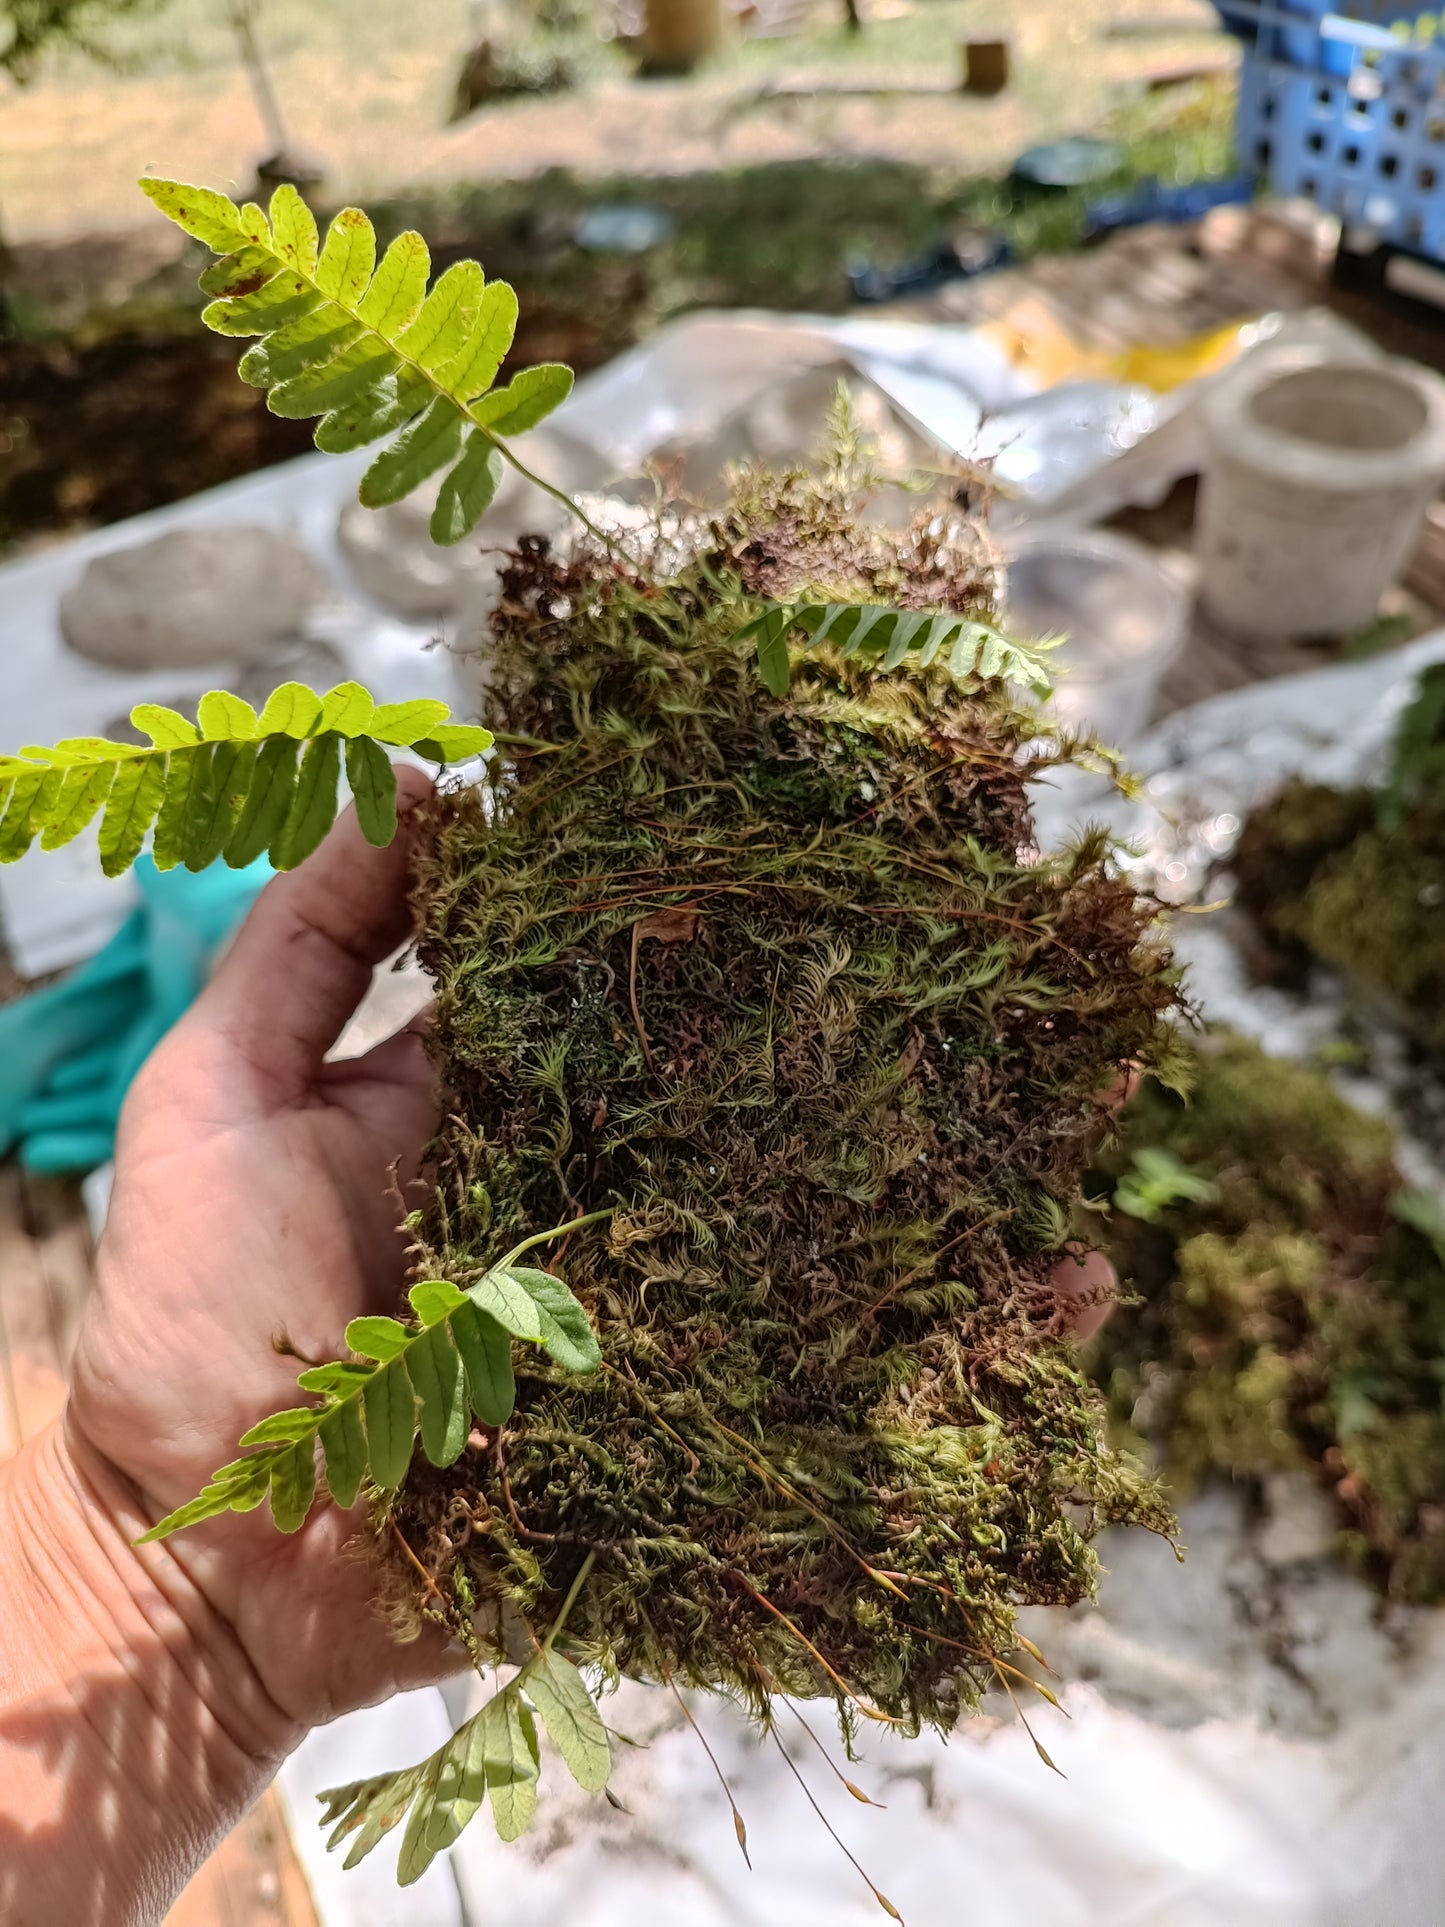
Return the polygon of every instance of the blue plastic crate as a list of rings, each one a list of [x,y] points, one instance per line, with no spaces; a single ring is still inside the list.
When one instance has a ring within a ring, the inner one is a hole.
[[[1216,1],[1226,24],[1246,42],[1237,125],[1241,165],[1278,194],[1308,198],[1350,224],[1370,229],[1382,243],[1445,260],[1445,15],[1386,0],[1361,0],[1333,8],[1324,0]]]

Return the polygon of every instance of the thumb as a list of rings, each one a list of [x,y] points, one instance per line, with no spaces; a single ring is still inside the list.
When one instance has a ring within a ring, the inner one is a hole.
[[[326,1053],[365,994],[373,968],[405,940],[411,928],[407,894],[418,807],[434,793],[428,777],[407,765],[397,767],[399,827],[392,844],[379,850],[364,839],[352,808],[345,813],[315,853],[295,871],[276,877],[263,891],[208,986],[183,1022],[183,1030],[205,1029],[263,1081],[271,1102],[287,1102],[315,1079]]]

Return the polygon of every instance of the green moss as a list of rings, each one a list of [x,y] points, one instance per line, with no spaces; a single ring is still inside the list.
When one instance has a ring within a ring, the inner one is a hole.
[[[968,532],[934,519],[898,538],[867,527],[852,485],[748,479],[721,525],[674,528],[642,575],[586,549],[568,563],[530,544],[507,571],[490,712],[523,745],[480,800],[448,803],[419,886],[420,955],[439,986],[434,1037],[450,1093],[435,1207],[419,1230],[431,1264],[463,1280],[516,1237],[607,1205],[618,1215],[570,1237],[556,1261],[598,1328],[605,1366],[585,1382],[519,1357],[518,1408],[503,1435],[406,1491],[398,1523],[444,1591],[463,1567],[471,1587],[544,1621],[589,1550],[599,1558],[568,1627],[609,1668],[726,1690],[760,1710],[773,1692],[862,1695],[906,1726],[949,1725],[989,1684],[1021,1603],[1078,1600],[1095,1582],[1091,1534],[1102,1519],[1169,1529],[1169,1515],[1142,1469],[1107,1444],[1103,1406],[1058,1336],[1065,1319],[1051,1277],[1107,1091],[1128,1059],[1169,1069],[1175,977],[1102,837],[1042,861],[1032,849],[1029,785],[1071,754],[996,687],[970,690],[938,671],[877,675],[817,651],[798,664],[788,698],[769,697],[734,632],[761,592],[822,581],[982,612],[990,592]]]
[[[1445,793],[1445,665],[1426,670],[1400,722],[1381,789],[1341,791],[1296,779],[1249,816],[1233,861],[1239,900],[1261,940],[1254,959],[1264,978],[1301,985],[1316,962],[1340,974],[1360,1006],[1397,1024],[1430,1058],[1445,1058]]]
[[[1117,1315],[1097,1345],[1094,1365],[1116,1418],[1135,1442],[1154,1445],[1172,1476],[1186,1487],[1214,1472],[1238,1479],[1307,1466],[1332,1489],[1341,1514],[1341,1546],[1392,1592],[1421,1600],[1445,1596],[1445,1265],[1423,1215],[1401,1191],[1389,1127],[1350,1108],[1320,1072],[1272,1059],[1243,1039],[1219,1032],[1201,1043],[1190,1102],[1147,1089],[1131,1108],[1122,1144],[1101,1164],[1096,1190],[1111,1191],[1145,1152],[1164,1151],[1198,1179],[1200,1195],[1177,1197],[1150,1222],[1114,1211],[1110,1253],[1141,1301]]]

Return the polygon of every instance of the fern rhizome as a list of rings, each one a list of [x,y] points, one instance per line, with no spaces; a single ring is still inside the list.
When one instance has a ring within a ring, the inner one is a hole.
[[[717,517],[670,509],[625,547],[586,524],[565,549],[530,540],[507,562],[489,650],[497,754],[476,786],[440,794],[414,884],[419,957],[436,982],[435,1053],[445,1097],[431,1202],[409,1220],[416,1266],[408,1307],[337,1333],[338,1359],[301,1375],[307,1403],[260,1421],[201,1495],[153,1532],[269,1501],[278,1527],[299,1530],[315,1504],[367,1502],[384,1590],[398,1614],[439,1616],[485,1668],[518,1666],[482,1712],[429,1760],[328,1795],[328,1813],[353,1860],[405,1821],[400,1873],[412,1880],[486,1801],[507,1839],[531,1821],[541,1761],[537,1717],[584,1788],[606,1785],[609,1741],[578,1666],[726,1696],[767,1732],[778,1695],[832,1699],[846,1737],[863,1720],[948,1731],[992,1685],[1029,1684],[1015,1610],[1089,1595],[1101,1521],[1171,1527],[1157,1488],[1107,1441],[1103,1404],[1076,1368],[1057,1280],[1083,1175],[1124,1065],[1171,1075],[1177,981],[1152,919],[1098,833],[1058,856],[1036,848],[1030,788],[1085,752],[1012,686],[1041,682],[1044,663],[1001,637],[976,530],[945,504],[898,532],[870,514],[866,477],[840,459],[818,474],[744,475]],[[506,442],[566,391],[565,371],[525,371],[494,392],[516,301],[465,263],[428,290],[420,237],[395,240],[378,267],[366,217],[343,211],[325,239],[289,189],[264,213],[199,189],[147,182],[156,203],[225,258],[205,274],[211,325],[265,337],[241,364],[284,412],[318,415],[323,449],[390,437],[361,488],[381,503],[440,473],[434,532],[457,540],[485,507]],[[379,710],[350,685],[323,698],[291,688],[258,716],[218,694],[189,722],[158,718],[151,750],[75,742],[6,763],[5,850],[74,833],[101,804],[107,862],[122,868],[156,815],[157,860],[303,856],[330,820],[343,761],[371,835],[390,831],[383,743],[452,761],[484,740],[419,705]],[[121,778],[150,814],[127,815]]]

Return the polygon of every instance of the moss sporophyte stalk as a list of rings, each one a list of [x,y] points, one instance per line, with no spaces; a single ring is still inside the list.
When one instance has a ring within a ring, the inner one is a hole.
[[[847,1735],[863,1720],[948,1731],[993,1684],[1028,1686],[1016,1609],[1088,1597],[1099,1573],[1090,1540],[1104,1521],[1171,1530],[1169,1507],[1138,1461],[1109,1443],[1105,1404],[1077,1366],[1056,1269],[1073,1241],[1080,1189],[1126,1067],[1177,1079],[1177,973],[1102,832],[1054,854],[1037,847],[1029,797],[1058,768],[1089,754],[1019,690],[1042,666],[1000,636],[978,533],[945,505],[894,531],[870,517],[867,479],[844,446],[817,474],[744,475],[716,517],[663,507],[652,537],[524,543],[507,564],[489,646],[488,719],[499,745],[476,786],[439,795],[414,881],[418,955],[437,985],[433,1043],[444,1097],[430,1202],[409,1221],[416,1267],[407,1308],[336,1334],[347,1355],[301,1375],[306,1404],[263,1420],[195,1502],[155,1530],[268,1500],[280,1526],[300,1527],[323,1479],[339,1503],[369,1497],[378,1560],[398,1618],[440,1617],[482,1666],[521,1665],[479,1716],[427,1762],[335,1792],[328,1809],[354,1860],[403,1819],[402,1878],[413,1879],[486,1800],[506,1838],[530,1823],[539,1771],[538,1717],[583,1786],[606,1785],[608,1736],[577,1666],[724,1695],[767,1732],[779,1695],[831,1699]],[[428,337],[414,274],[403,321],[284,198],[277,219],[175,189],[169,212],[260,280],[221,317],[263,333],[284,406],[324,415],[324,443],[399,433],[388,487],[443,468],[444,534],[471,513],[510,412],[467,398],[502,300],[464,277]],[[243,819],[295,861],[329,822],[342,753],[372,833],[385,835],[390,801],[369,745],[407,741],[443,761],[474,752],[480,737],[425,709],[294,690],[285,717],[210,705],[202,730],[158,716],[152,751],[169,862],[224,855]],[[55,820],[57,784],[104,759],[94,745],[28,753],[34,777],[5,769],[20,844]]]

